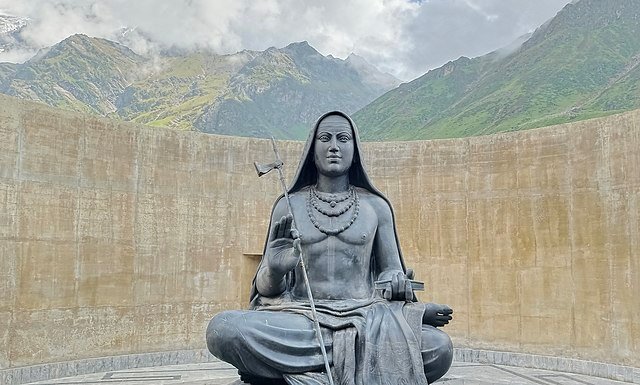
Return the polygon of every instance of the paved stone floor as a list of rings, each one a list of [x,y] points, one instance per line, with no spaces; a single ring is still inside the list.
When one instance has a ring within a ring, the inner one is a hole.
[[[172,385],[177,384],[200,385],[238,385],[243,383],[239,381],[236,369],[220,361],[211,363],[165,366],[125,370],[92,374],[30,383],[41,385],[49,384],[54,385],[108,384],[113,383],[128,385]],[[457,385],[512,384],[523,385],[534,384],[553,385],[605,385],[624,384],[628,383],[574,374],[488,364],[462,363],[454,363],[449,372],[436,384]]]

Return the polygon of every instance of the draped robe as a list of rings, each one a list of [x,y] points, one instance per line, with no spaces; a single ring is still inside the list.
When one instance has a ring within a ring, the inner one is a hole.
[[[359,300],[316,300],[317,313],[336,384],[345,385],[372,385],[405,384],[427,385],[428,372],[444,373],[450,364],[451,342],[447,335],[433,327],[421,324],[425,306],[417,301],[388,301],[373,290],[370,298]],[[249,378],[282,378],[290,385],[302,385],[325,384],[324,363],[314,330],[308,301],[292,297],[291,290],[297,278],[295,269],[286,275],[287,286],[284,292],[273,297],[265,297],[257,290],[255,277],[251,287],[250,310],[224,312],[213,318],[207,331],[208,347],[213,354],[235,366]],[[363,166],[357,129],[349,117],[339,112],[331,112],[320,118],[309,135],[299,167],[289,192],[293,194],[315,183],[317,176],[313,158],[313,143],[319,123],[328,114],[342,115],[350,122],[354,133],[355,147],[353,163],[349,170],[349,181],[351,185],[364,189],[382,198],[391,207],[387,199],[371,183]],[[369,277],[372,284],[379,274],[373,252]],[[402,268],[406,270],[395,234],[396,245]],[[447,365],[443,372],[442,365]]]

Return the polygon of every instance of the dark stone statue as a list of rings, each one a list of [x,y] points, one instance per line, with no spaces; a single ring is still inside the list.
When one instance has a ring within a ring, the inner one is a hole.
[[[453,350],[450,338],[439,329],[451,320],[452,309],[444,305],[418,302],[399,247],[392,208],[388,200],[373,186],[364,169],[357,130],[350,118],[341,112],[331,112],[321,117],[310,134],[289,194],[297,232],[292,231],[292,220],[285,199],[281,197],[274,206],[263,256],[252,285],[250,310],[224,311],[210,321],[207,331],[207,345],[212,354],[238,368],[242,379],[253,384],[327,384],[324,362],[315,332],[313,318],[299,259],[303,254],[329,363],[336,384],[370,385],[404,384],[409,385],[432,383],[445,374],[451,365]],[[376,289],[376,281],[386,281],[386,287]]]

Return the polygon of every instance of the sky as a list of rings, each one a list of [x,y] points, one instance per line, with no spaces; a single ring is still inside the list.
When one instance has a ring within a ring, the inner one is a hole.
[[[272,46],[283,47],[292,42],[307,41],[321,53],[345,59],[351,52],[361,56],[381,70],[392,74],[404,81],[410,80],[461,56],[476,57],[508,45],[521,36],[534,30],[561,10],[570,0],[133,0],[0,0],[0,13],[31,18],[21,36],[33,47],[48,47],[75,33],[80,33],[114,40],[122,27],[136,28],[127,35],[127,45],[142,55],[159,48],[174,47],[190,49],[210,49],[218,53],[233,53],[244,49],[263,50]],[[28,59],[34,52],[0,52],[0,61],[22,61]]]

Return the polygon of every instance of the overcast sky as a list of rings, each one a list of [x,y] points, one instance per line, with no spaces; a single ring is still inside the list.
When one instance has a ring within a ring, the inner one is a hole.
[[[117,30],[123,27],[136,27],[159,44],[189,48],[209,48],[220,53],[231,53],[244,49],[263,50],[271,46],[282,47],[292,42],[305,40],[323,54],[343,58],[353,51],[381,69],[408,81],[459,56],[475,57],[507,45],[523,34],[530,32],[556,14],[570,0],[0,0],[0,13],[30,17],[30,23],[23,35],[32,45],[40,47],[53,45],[71,34],[78,33],[113,39]],[[131,49],[144,51],[150,47],[142,40],[133,39]],[[20,58],[19,53],[0,54],[0,61]]]

